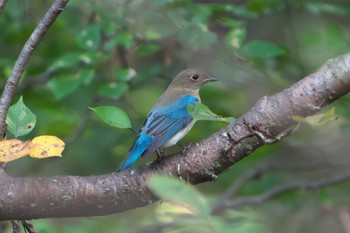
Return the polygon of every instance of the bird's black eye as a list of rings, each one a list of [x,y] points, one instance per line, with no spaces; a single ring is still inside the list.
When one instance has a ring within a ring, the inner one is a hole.
[[[198,80],[199,76],[198,74],[193,74],[191,77],[191,79],[195,81]]]

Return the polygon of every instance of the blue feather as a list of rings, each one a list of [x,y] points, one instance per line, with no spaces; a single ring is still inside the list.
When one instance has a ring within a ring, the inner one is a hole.
[[[154,137],[148,135],[143,132],[141,132],[136,139],[134,143],[129,152],[127,157],[120,166],[119,170],[127,169],[128,168],[133,165],[140,156],[141,155],[148,149],[151,144]]]
[[[188,105],[200,101],[195,97],[190,95],[186,95],[176,100],[164,107],[160,107],[156,104],[152,109],[139,132],[137,137],[134,143],[129,152],[127,157],[122,164],[119,169],[120,170],[126,169],[133,165],[140,156],[146,157],[152,154],[155,150],[163,145],[167,142],[173,137],[180,131],[185,128],[190,124],[192,120],[192,116],[188,113],[187,109]]]

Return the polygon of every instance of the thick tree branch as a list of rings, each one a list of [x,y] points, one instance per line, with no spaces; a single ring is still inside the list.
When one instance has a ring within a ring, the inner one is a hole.
[[[0,135],[3,135],[6,129],[6,125],[5,123],[8,109],[10,105],[20,79],[25,69],[25,68],[31,57],[32,53],[46,33],[57,17],[61,13],[65,6],[68,2],[68,0],[56,0],[52,5],[41,21],[39,23],[25,44],[19,56],[16,61],[9,78],[7,81],[0,100]],[[1,1],[1,4],[4,5],[6,1]]]
[[[316,72],[311,74],[289,88],[272,96],[268,96],[261,98],[252,109],[234,122],[205,140],[190,147],[184,154],[175,154],[167,157],[159,163],[154,163],[135,169],[105,175],[84,177],[72,176],[42,177],[36,178],[10,177],[0,170],[0,220],[59,217],[104,215],[124,211],[151,204],[158,199],[147,189],[146,180],[151,173],[161,173],[179,177],[193,184],[205,182],[212,180],[235,163],[246,156],[266,142],[270,143],[276,141],[293,127],[295,123],[292,119],[293,115],[307,116],[315,113],[350,91],[350,53],[330,60]]]

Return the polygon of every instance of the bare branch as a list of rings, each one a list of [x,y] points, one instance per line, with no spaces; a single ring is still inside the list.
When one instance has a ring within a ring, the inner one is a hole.
[[[22,225],[26,231],[26,232],[31,233],[37,233],[37,232],[34,228],[34,227],[30,222],[26,220],[23,220],[21,221]]]
[[[277,164],[279,163],[273,164],[269,163],[258,166],[251,169],[241,175],[235,179],[234,184],[225,192],[219,197],[217,202],[213,205],[212,210],[212,214],[220,214],[225,211],[227,202],[231,202],[231,200],[235,198],[236,194],[248,183],[253,180],[259,178],[268,173],[269,174],[277,172],[290,172],[313,171],[318,171],[328,169],[340,168],[349,165],[345,163],[339,164],[327,161],[327,163],[317,162],[310,164]]]
[[[42,85],[48,82],[57,72],[58,71],[46,71],[34,77],[28,77],[28,80],[25,82],[20,83],[16,91],[17,93],[21,93],[27,90],[28,89],[36,87],[38,85]]]
[[[295,181],[283,184],[268,191],[260,195],[251,197],[238,198],[230,201],[225,202],[222,207],[226,209],[231,208],[236,208],[245,205],[250,205],[259,204],[264,202],[270,199],[283,194],[290,191],[299,190],[317,190],[328,186],[346,182],[350,180],[350,172],[342,174],[338,174],[334,176],[324,179],[317,181],[312,182],[302,181]]]
[[[5,124],[7,112],[10,105],[16,89],[20,79],[23,73],[25,68],[31,57],[32,53],[46,33],[57,17],[61,13],[65,6],[68,2],[68,0],[56,0],[52,5],[41,21],[39,23],[25,44],[13,68],[10,76],[6,83],[5,87],[0,100],[0,136],[5,132],[6,126]]]
[[[13,232],[14,233],[21,233],[20,222],[21,221],[16,220],[12,220],[14,221],[11,221]]]

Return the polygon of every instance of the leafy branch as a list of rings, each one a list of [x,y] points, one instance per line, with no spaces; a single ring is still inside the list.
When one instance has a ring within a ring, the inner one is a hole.
[[[6,125],[5,123],[8,110],[14,95],[20,79],[31,57],[33,52],[40,42],[50,27],[64,8],[68,2],[68,0],[56,0],[51,6],[50,8],[39,23],[25,44],[17,60],[7,81],[0,99],[0,135],[3,135],[6,129]]]

